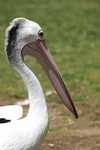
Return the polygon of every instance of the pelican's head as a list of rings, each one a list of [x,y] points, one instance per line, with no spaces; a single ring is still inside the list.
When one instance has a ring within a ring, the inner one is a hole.
[[[6,33],[7,38],[6,39],[5,44],[6,48],[5,48],[7,55],[9,61],[11,62],[16,60],[15,64],[13,65],[16,65],[16,61],[18,63],[25,55],[29,55],[36,58],[44,70],[49,79],[54,87],[56,91],[62,100],[69,110],[73,113],[76,118],[78,117],[77,113],[71,98],[65,85],[58,69],[47,47],[44,40],[44,35],[42,30],[40,26],[36,23],[28,20],[24,18],[17,18],[12,21],[11,25],[7,28]]]
[[[28,20],[24,18],[17,18],[15,19],[11,22],[9,27],[7,28],[6,33],[6,37],[7,37],[5,41],[5,49],[7,53],[8,59],[9,61],[9,51],[10,53],[12,49],[17,49],[17,51],[18,53],[18,50],[22,50],[22,49],[26,44],[31,43],[39,39],[42,40],[44,40],[44,35],[42,30],[40,26],[36,23],[32,21]]]

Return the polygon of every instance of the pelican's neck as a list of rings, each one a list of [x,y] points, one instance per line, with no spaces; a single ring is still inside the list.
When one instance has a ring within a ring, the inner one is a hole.
[[[34,112],[35,115],[39,113],[40,114],[47,113],[47,107],[45,99],[42,88],[36,76],[30,67],[26,64],[22,58],[22,57],[20,54],[19,57],[17,52],[16,56],[17,57],[13,59],[13,63],[12,61],[11,63],[13,67],[21,76],[26,86],[28,93],[28,95],[30,103],[29,111],[28,115],[33,115]]]

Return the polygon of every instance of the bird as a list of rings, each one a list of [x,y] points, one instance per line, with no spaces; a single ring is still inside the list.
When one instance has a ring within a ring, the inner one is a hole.
[[[66,86],[65,85],[61,75],[54,61],[46,44],[43,31],[41,27],[37,23],[21,17],[22,18],[15,18],[10,24],[6,30],[5,48],[5,52],[7,56],[7,58],[12,67],[19,73],[23,80],[25,84],[28,93],[29,103],[29,110],[27,115],[25,118],[21,118],[23,114],[23,110],[21,106],[15,105],[1,106],[0,109],[0,149],[3,150],[38,150],[47,134],[49,127],[49,118],[48,111],[44,94],[40,83],[37,77],[34,72],[29,65],[25,62],[24,58],[25,54],[30,56],[35,57],[42,67],[53,86],[56,91],[61,99],[72,114],[78,119],[78,115],[76,109],[70,96]]]

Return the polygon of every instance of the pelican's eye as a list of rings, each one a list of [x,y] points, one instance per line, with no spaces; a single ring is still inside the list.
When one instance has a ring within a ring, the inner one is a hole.
[[[40,38],[43,38],[44,34],[43,36],[43,31],[41,30],[39,30],[38,34]]]

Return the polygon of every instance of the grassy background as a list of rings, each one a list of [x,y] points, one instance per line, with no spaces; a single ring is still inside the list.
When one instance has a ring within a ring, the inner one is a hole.
[[[100,104],[100,0],[70,0],[72,1],[66,0],[55,0],[51,1],[47,0],[19,0],[15,1],[11,0],[8,1],[4,0],[0,0],[0,94],[2,95],[25,98],[27,95],[26,89],[22,80],[19,74],[14,70],[12,68],[7,61],[5,56],[4,49],[5,31],[7,27],[12,20],[17,17],[24,17],[28,19],[32,20],[38,23],[42,28],[44,32],[45,36],[46,43],[60,71],[62,75],[72,97],[74,101],[83,101],[83,102],[91,100],[96,105]],[[27,63],[32,67],[39,79],[42,85],[44,92],[49,90],[53,90],[53,88],[40,66],[36,60],[30,57],[26,57]],[[57,98],[54,94],[51,98]]]

